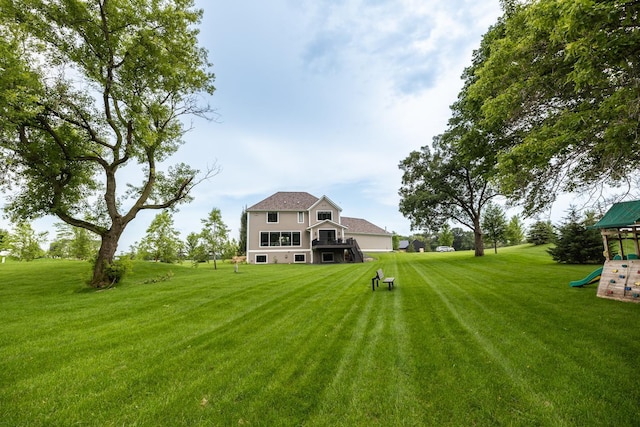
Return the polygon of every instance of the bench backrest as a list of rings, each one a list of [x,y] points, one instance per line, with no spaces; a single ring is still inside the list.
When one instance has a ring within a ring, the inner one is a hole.
[[[384,278],[384,274],[382,269],[378,269],[377,271],[377,275],[378,279],[383,280]]]

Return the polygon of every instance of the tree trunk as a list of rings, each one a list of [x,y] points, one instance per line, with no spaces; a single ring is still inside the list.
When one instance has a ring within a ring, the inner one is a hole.
[[[92,279],[90,285],[95,288],[106,288],[113,285],[112,281],[109,277],[107,269],[109,265],[113,262],[114,256],[117,249],[119,238],[124,230],[124,226],[113,224],[111,228],[103,235],[102,234],[101,244],[94,267]]]
[[[479,257],[480,256],[484,256],[484,248],[483,235],[481,229],[480,222],[480,218],[474,219],[474,236],[475,252],[475,256]]]

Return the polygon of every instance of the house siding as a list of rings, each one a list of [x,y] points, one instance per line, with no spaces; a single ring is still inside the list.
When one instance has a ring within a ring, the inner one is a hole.
[[[340,239],[355,238],[363,252],[379,252],[392,250],[392,235],[363,219],[341,217],[341,208],[325,196],[319,199],[307,193],[279,192],[258,203],[247,210],[247,261],[251,263],[292,263],[296,262],[313,263],[321,263],[323,254],[326,250],[313,250],[312,239],[322,240],[330,236]],[[265,232],[293,232],[300,233],[300,246],[261,246],[261,234]],[[324,262],[344,262],[343,255],[334,249],[334,260]],[[278,212],[277,222],[268,222],[268,212]],[[318,218],[318,212],[331,212],[331,218]],[[303,212],[303,222],[299,221],[300,212]]]

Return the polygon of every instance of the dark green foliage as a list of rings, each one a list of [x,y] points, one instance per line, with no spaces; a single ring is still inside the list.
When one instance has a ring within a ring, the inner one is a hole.
[[[547,250],[554,260],[561,263],[580,264],[594,263],[599,264],[603,263],[605,259],[603,253],[603,245],[600,230],[587,228],[589,221],[589,217],[586,219],[580,219],[578,214],[575,209],[571,209],[565,221],[558,228],[558,234],[554,247]]]
[[[453,247],[457,250],[474,250],[474,236],[473,232],[457,227],[452,228],[453,238]]]
[[[527,237],[527,241],[536,245],[542,245],[550,243],[554,241],[555,237],[555,232],[553,226],[550,221],[536,221],[530,229]]]
[[[238,247],[238,255],[246,255],[247,247],[247,218],[246,205],[242,211],[240,221],[240,225]],[[397,241],[394,233],[394,249],[397,249]]]
[[[494,252],[497,252],[498,243],[503,242],[505,238],[505,234],[507,226],[506,217],[501,207],[489,201],[485,210],[482,221],[483,232],[486,236],[488,241],[492,243],[494,248]]]
[[[128,273],[132,270],[133,266],[132,262],[129,258],[125,257],[123,258],[117,259],[108,264],[105,270],[108,278],[112,286],[113,285],[119,283],[125,276]]]

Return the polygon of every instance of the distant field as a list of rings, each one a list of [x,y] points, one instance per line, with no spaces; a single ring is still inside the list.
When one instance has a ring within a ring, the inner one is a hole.
[[[138,262],[125,282],[113,289],[97,292],[82,285],[88,273],[86,262],[48,261],[0,264],[0,426],[267,426],[290,425],[321,426],[468,426],[473,425],[640,426],[640,305],[596,298],[596,285],[571,289],[567,282],[584,277],[597,266],[565,266],[554,263],[541,247],[519,246],[475,259],[471,252],[375,255],[371,263],[334,265],[242,265],[236,274],[231,264],[205,265],[166,265]],[[371,290],[371,278],[378,267],[396,278],[396,290]]]

